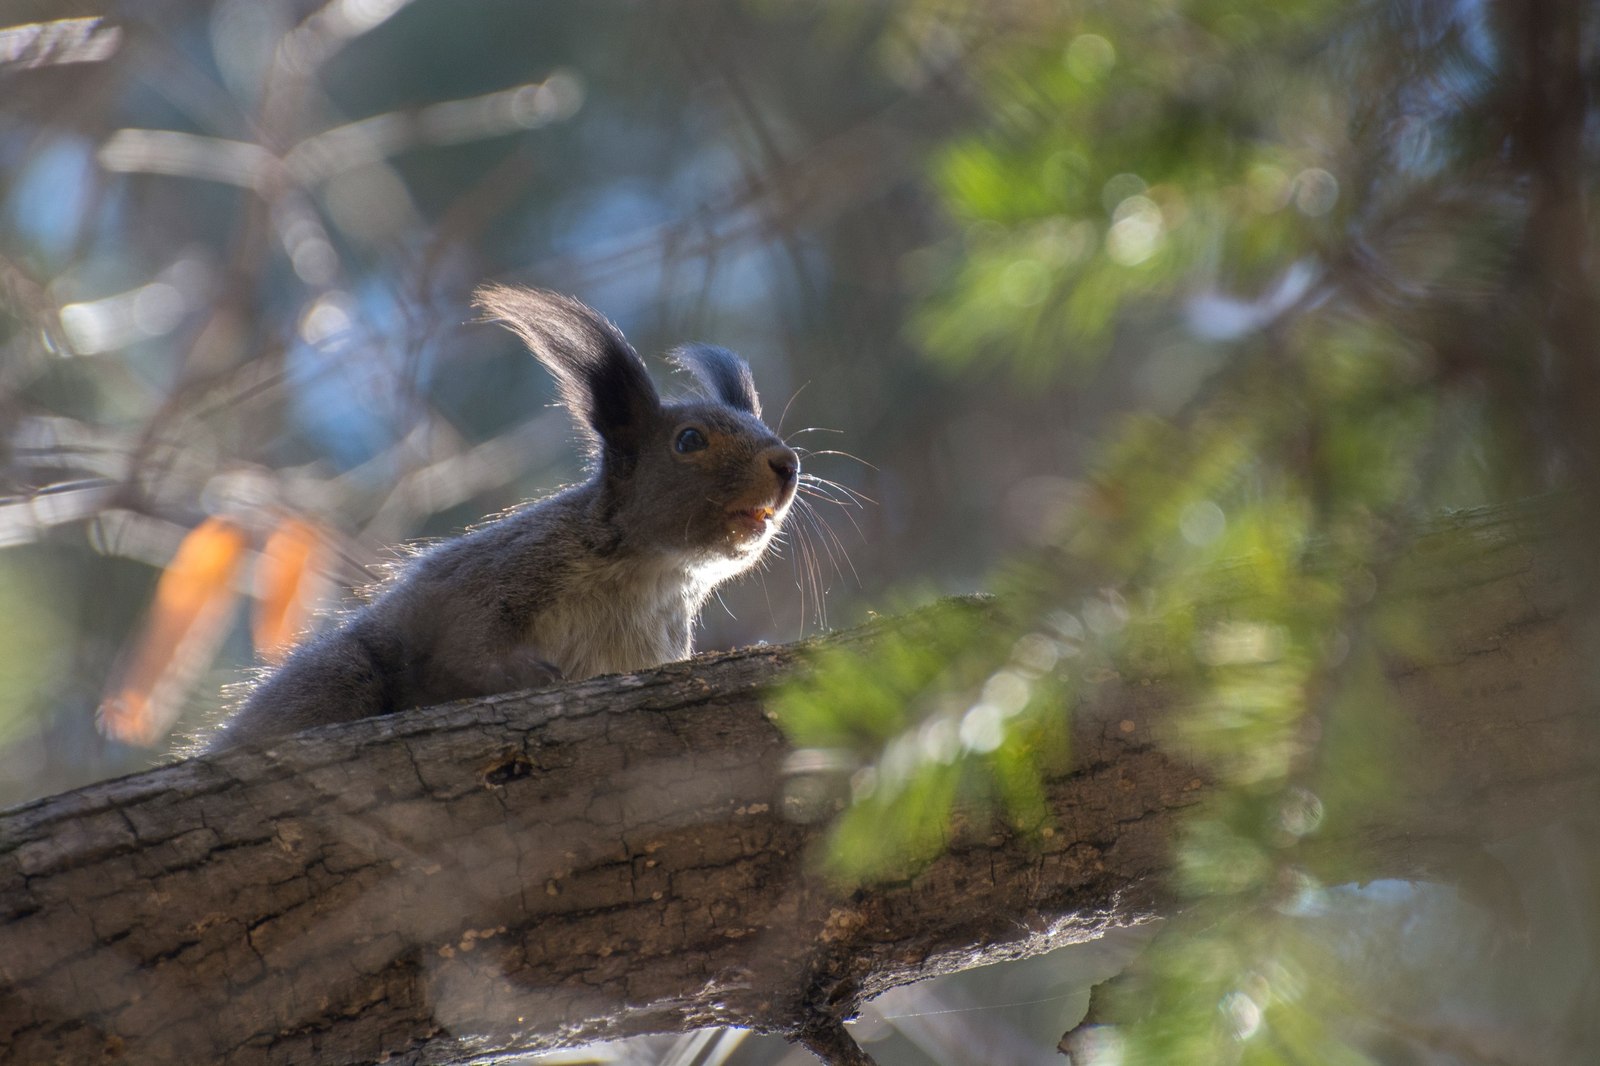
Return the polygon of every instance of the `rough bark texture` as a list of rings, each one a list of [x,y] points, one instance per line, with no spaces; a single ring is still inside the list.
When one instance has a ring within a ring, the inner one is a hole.
[[[1174,692],[1155,677],[1111,677],[1077,713],[1072,767],[1048,784],[1057,825],[1042,839],[976,829],[912,879],[840,899],[807,863],[819,831],[784,819],[780,794],[785,741],[763,711],[763,693],[802,661],[803,647],[761,647],[627,676],[353,723],[97,785],[0,814],[0,1062],[447,1063],[629,1034],[732,1023],[818,1041],[866,995],[924,976],[1036,952],[1153,915],[1175,820],[1210,788],[1177,747],[1159,742]],[[1377,860],[1365,873],[1408,874],[1456,845],[1534,826],[1571,803],[1593,804],[1597,788],[1591,664],[1553,545],[1513,513],[1464,516],[1422,544],[1407,587],[1438,612],[1438,656],[1392,664],[1391,677],[1412,715],[1398,752],[1410,776],[1379,823],[1338,827]],[[871,629],[829,639],[872,640]]]

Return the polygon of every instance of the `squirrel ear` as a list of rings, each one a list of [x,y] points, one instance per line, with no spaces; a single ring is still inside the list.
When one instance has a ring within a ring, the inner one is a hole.
[[[687,371],[716,399],[729,406],[761,418],[761,406],[755,388],[752,372],[744,360],[725,348],[702,344],[689,344],[674,349],[667,357],[677,366]]]
[[[549,291],[494,284],[479,288],[473,301],[489,321],[498,321],[512,330],[556,377],[561,398],[603,460],[625,460],[638,454],[647,427],[661,403],[643,362],[616,325],[576,299]]]

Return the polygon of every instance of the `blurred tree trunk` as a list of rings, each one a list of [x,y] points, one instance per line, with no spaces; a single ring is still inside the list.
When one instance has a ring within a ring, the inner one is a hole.
[[[844,783],[836,770],[799,780],[762,698],[806,657],[806,646],[753,648],[645,673],[436,708],[304,734],[267,749],[200,758],[33,803],[0,816],[0,1062],[434,1062],[726,1023],[785,1033],[821,1050],[864,997],[917,978],[1038,952],[1159,913],[1170,840],[1184,809],[1208,796],[1209,784],[1162,735],[1164,713],[1182,694],[1156,676],[1106,678],[1076,713],[1072,757],[1046,784],[1056,824],[1026,836],[975,815],[955,831],[948,853],[899,883],[841,894],[815,872],[820,830],[786,817],[786,797]],[[1429,654],[1387,666],[1407,723],[1392,739],[1406,772],[1377,823],[1324,826],[1321,877],[1428,876],[1494,838],[1546,821],[1551,811],[1591,808],[1597,791],[1591,665],[1556,540],[1524,510],[1458,515],[1421,540],[1402,580],[1437,625]],[[871,642],[879,628],[830,636],[828,644]],[[940,610],[994,610],[957,602]]]

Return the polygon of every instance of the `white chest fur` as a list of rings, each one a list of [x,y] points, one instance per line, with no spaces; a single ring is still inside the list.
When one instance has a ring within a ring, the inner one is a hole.
[[[701,584],[693,579],[677,560],[663,560],[660,565],[642,566],[637,560],[590,567],[566,580],[552,602],[535,620],[528,641],[539,656],[555,664],[570,681],[603,674],[639,670],[688,657],[692,651],[693,619],[704,597]]]

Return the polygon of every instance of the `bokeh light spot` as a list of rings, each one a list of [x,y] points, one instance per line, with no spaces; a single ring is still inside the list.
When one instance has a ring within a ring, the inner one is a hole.
[[[1333,209],[1339,197],[1339,182],[1329,171],[1319,168],[1307,168],[1295,176],[1294,183],[1294,201],[1297,208],[1305,215],[1315,217],[1324,215]]]
[[[1235,1037],[1240,1040],[1247,1040],[1259,1031],[1263,1018],[1261,1007],[1247,994],[1241,991],[1234,991],[1223,998],[1220,1008],[1226,1022]]]
[[[1107,254],[1114,262],[1124,266],[1134,266],[1146,261],[1160,249],[1165,240],[1165,225],[1160,208],[1151,200],[1141,194],[1126,198],[1116,209],[1113,223],[1106,237]]]
[[[1204,547],[1214,542],[1226,531],[1226,515],[1214,501],[1207,499],[1193,502],[1186,506],[1179,516],[1179,528],[1184,540],[1196,547]]]
[[[1085,83],[1094,83],[1103,78],[1114,66],[1117,58],[1115,47],[1109,39],[1101,35],[1089,33],[1080,35],[1073,39],[1066,51],[1065,60],[1068,71],[1077,79]]]

